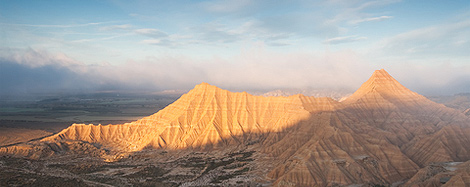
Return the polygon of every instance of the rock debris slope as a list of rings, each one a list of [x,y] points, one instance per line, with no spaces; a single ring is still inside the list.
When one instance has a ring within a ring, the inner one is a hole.
[[[59,133],[41,140],[45,144],[78,140],[102,145],[106,149],[127,152],[139,151],[146,148],[169,149],[194,149],[209,150],[232,146],[241,146],[256,145],[255,149],[262,159],[254,160],[268,170],[250,172],[270,180],[274,186],[322,186],[360,184],[376,184],[387,185],[404,183],[411,178],[421,178],[414,175],[432,163],[443,162],[464,162],[470,160],[470,119],[462,113],[433,102],[422,96],[407,89],[382,69],[377,71],[352,95],[340,103],[330,98],[320,98],[297,95],[285,97],[269,97],[255,96],[245,93],[233,93],[205,83],[200,84],[172,104],[157,113],[134,122],[118,125],[95,125],[75,124]],[[3,147],[0,151],[29,155],[19,147]],[[457,176],[462,177],[469,175],[465,173]],[[462,180],[454,179],[457,183]]]

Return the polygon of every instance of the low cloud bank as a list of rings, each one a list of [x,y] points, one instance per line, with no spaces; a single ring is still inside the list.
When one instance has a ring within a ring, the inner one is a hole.
[[[90,65],[75,61],[62,54],[51,54],[46,51],[27,49],[2,54],[0,61],[0,95],[69,92],[120,91],[159,91],[172,89],[187,90],[202,82],[206,82],[233,91],[265,91],[290,88],[301,89],[318,89],[345,90],[354,91],[370,76],[375,69],[385,68],[393,76],[410,89],[421,94],[452,94],[462,92],[470,92],[470,67],[438,66],[421,67],[412,65],[388,64],[384,65],[369,63],[354,52],[344,51],[320,54],[295,53],[283,54],[267,52],[261,49],[247,51],[228,59],[215,58],[203,60],[199,60],[183,57],[151,57],[138,61],[132,61],[119,65],[104,64],[98,65]]]

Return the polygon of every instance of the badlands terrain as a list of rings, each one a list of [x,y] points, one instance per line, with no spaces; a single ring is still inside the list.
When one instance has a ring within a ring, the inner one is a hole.
[[[39,134],[33,140],[26,142],[17,141],[13,144],[4,143],[0,148],[0,186],[235,186],[456,186],[470,186],[470,119],[465,108],[455,109],[434,102],[419,94],[407,89],[382,69],[377,71],[353,94],[340,102],[331,98],[299,95],[273,97],[255,96],[245,92],[235,93],[204,83],[200,84],[171,104],[154,114],[128,123],[112,125],[74,124],[54,134]]]

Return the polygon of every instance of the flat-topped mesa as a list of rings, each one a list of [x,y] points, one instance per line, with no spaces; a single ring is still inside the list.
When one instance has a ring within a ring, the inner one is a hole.
[[[355,93],[342,102],[345,103],[354,103],[361,99],[366,100],[371,97],[376,98],[382,98],[386,100],[391,101],[401,100],[401,102],[406,102],[422,100],[426,100],[424,96],[410,90],[401,84],[396,80],[387,72],[383,69],[375,71],[369,79],[364,83],[361,86]]]

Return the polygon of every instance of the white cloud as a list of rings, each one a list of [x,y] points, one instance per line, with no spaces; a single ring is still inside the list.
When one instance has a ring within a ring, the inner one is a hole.
[[[337,37],[328,39],[324,41],[323,42],[323,43],[330,44],[337,44],[353,42],[367,39],[367,37],[351,36],[345,36],[341,37]]]
[[[263,51],[262,47],[248,50],[240,54],[227,58],[216,57],[211,59],[199,60],[188,57],[177,56],[155,57],[137,61],[133,60],[121,65],[104,64],[100,65],[87,65],[79,63],[60,55],[46,55],[49,53],[42,53],[36,57],[28,57],[27,62],[33,62],[37,59],[54,59],[47,65],[67,68],[71,71],[77,73],[74,77],[85,82],[95,82],[101,85],[112,85],[117,89],[153,90],[164,89],[188,89],[202,82],[207,82],[227,89],[242,90],[271,90],[277,88],[343,88],[350,89],[360,85],[361,80],[352,76],[368,70],[367,65],[361,62],[356,54],[349,52],[341,52],[324,55],[316,55],[305,53],[287,53],[283,54]],[[25,60],[12,58],[10,61],[23,64]]]
[[[241,39],[243,33],[239,33],[234,30],[227,27],[227,25],[213,22],[215,23],[209,23],[190,29],[194,31],[194,35],[201,41],[199,42],[208,43],[232,43],[237,41]]]
[[[371,9],[382,7],[395,3],[400,2],[400,0],[388,0],[368,1],[364,0],[350,1],[337,0],[331,1],[315,1],[317,2],[303,1],[276,2],[266,1],[243,1],[226,0],[214,2],[212,1],[202,3],[203,9],[207,11],[198,14],[206,14],[207,17],[216,17],[208,22],[193,26],[190,28],[202,28],[200,32],[207,31],[207,34],[199,34],[193,38],[202,42],[216,42],[229,43],[243,40],[262,41],[269,45],[277,46],[294,45],[299,41],[314,40],[336,37],[340,35],[348,35],[350,23],[357,23],[369,21],[379,21],[393,18],[390,16],[385,16],[373,17],[367,12]],[[219,23],[217,28],[208,30],[207,26],[215,23]],[[275,40],[273,36],[279,35],[288,36],[280,40]]]
[[[403,1],[401,0],[376,0],[372,1],[362,1],[365,3],[363,3],[355,9],[360,10],[362,10],[367,8],[378,7],[379,7],[391,4],[397,3]]]
[[[386,0],[366,1],[362,0],[356,1],[333,0],[326,3],[329,7],[329,9],[336,10],[335,15],[328,19],[329,22],[335,24],[350,23],[350,24],[358,20],[368,19],[369,18],[373,18],[367,10],[379,7],[384,7],[388,5],[396,3],[401,2],[401,0]]]
[[[154,38],[158,38],[167,37],[168,35],[168,34],[164,32],[157,29],[150,28],[147,28],[143,29],[138,29],[134,31],[138,34],[139,34],[150,37]]]
[[[149,39],[147,40],[143,40],[142,43],[149,44],[160,44],[162,41],[159,39]]]
[[[168,47],[171,46],[175,46],[177,42],[182,42],[180,41],[174,41],[174,40],[179,37],[173,37],[164,32],[157,29],[145,28],[147,29],[138,29],[134,31],[135,33],[146,36],[152,38],[150,39],[142,40],[141,43],[146,44],[153,45],[164,46]]]
[[[54,54],[50,53],[46,50],[41,50],[29,48],[24,50],[16,49],[4,48],[0,48],[0,58],[1,58],[7,61],[15,62],[22,65],[33,68],[37,68],[50,65],[54,66],[65,67],[69,67],[73,66],[82,65],[83,64],[73,59],[62,53],[56,53]]]
[[[254,3],[254,1],[248,0],[225,0],[221,1],[217,1],[205,2],[203,3],[203,7],[209,11],[213,12],[224,13],[230,13],[234,12],[239,11]]]
[[[351,21],[350,23],[353,24],[358,24],[364,22],[379,21],[388,20],[386,19],[391,19],[394,17],[392,16],[380,16],[378,17],[373,17],[367,18],[356,20]]]
[[[174,43],[167,39],[149,39],[147,40],[143,40],[142,43],[152,45],[156,45],[170,47],[174,46]]]
[[[120,65],[103,64],[99,65],[88,65],[77,62],[63,54],[52,54],[45,51],[31,49],[24,51],[19,50],[7,59],[5,55],[13,52],[4,50],[0,55],[0,63],[5,60],[28,66],[30,70],[21,72],[29,72],[39,76],[46,76],[47,80],[54,77],[53,73],[57,73],[59,77],[75,82],[82,82],[87,84],[68,85],[62,81],[55,81],[52,86],[50,82],[34,82],[35,88],[49,87],[80,90],[85,88],[145,91],[150,91],[170,89],[190,89],[201,82],[205,82],[234,91],[241,91],[272,90],[286,88],[340,89],[354,91],[371,75],[374,69],[384,68],[404,85],[421,94],[450,94],[458,92],[470,91],[470,65],[457,66],[444,63],[428,66],[423,66],[405,61],[398,63],[386,63],[372,64],[365,60],[363,56],[351,51],[339,51],[313,54],[298,52],[282,53],[265,51],[262,46],[248,49],[240,54],[225,58],[217,57],[209,59],[198,60],[190,57],[174,56],[150,57],[144,60],[132,60]],[[54,71],[47,75],[42,67],[46,67]],[[6,77],[14,82],[6,83],[13,87],[16,79],[12,77]],[[37,74],[33,72],[37,70],[43,73]],[[41,77],[36,77],[40,80],[46,80]],[[21,76],[13,72],[13,76]],[[69,75],[62,72],[72,73]]]
[[[110,22],[89,22],[91,23],[75,24],[68,24],[54,25],[36,24],[25,24],[7,23],[0,23],[0,25],[18,26],[29,27],[47,28],[69,28],[80,27],[95,26],[104,24]]]
[[[128,36],[133,34],[131,33],[126,33],[124,34],[114,34],[107,37],[94,38],[82,39],[70,41],[72,43],[81,43],[94,42],[110,40],[117,38]]]
[[[101,27],[99,30],[103,31],[107,31],[122,30],[127,30],[132,28],[133,26],[129,24],[123,24],[121,25],[114,25]]]
[[[464,56],[470,58],[470,54],[467,49],[470,49],[470,43],[464,41],[470,41],[470,21],[461,21],[459,22],[449,23],[422,28],[417,29],[399,34],[381,41],[374,48],[378,49],[381,54],[387,55],[402,56],[411,55],[422,58],[434,58],[435,55],[444,56],[452,56],[456,58]]]

